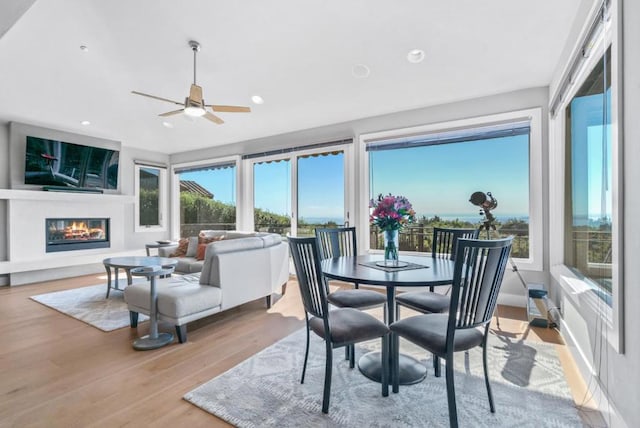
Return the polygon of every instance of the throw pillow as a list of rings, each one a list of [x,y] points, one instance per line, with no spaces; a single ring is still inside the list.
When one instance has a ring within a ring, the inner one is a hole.
[[[207,246],[207,244],[198,244],[197,252],[196,256],[196,260],[204,260]]]
[[[199,238],[196,236],[192,237],[188,237],[188,245],[185,256],[188,257],[196,257],[199,243]]]
[[[181,238],[178,243],[178,246],[173,253],[170,254],[169,257],[184,257],[186,254],[189,242],[190,241],[186,238]]]

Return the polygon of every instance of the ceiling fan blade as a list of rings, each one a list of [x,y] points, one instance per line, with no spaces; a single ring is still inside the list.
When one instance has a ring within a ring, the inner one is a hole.
[[[239,112],[239,113],[243,112],[247,113],[251,111],[250,107],[240,106],[217,105],[216,105],[207,105],[207,107],[211,107],[213,111],[220,112]]]
[[[159,116],[164,117],[170,116],[182,113],[185,110],[183,109],[178,109],[180,110],[171,111],[160,114],[159,115]]]
[[[175,101],[160,97],[135,91],[131,91],[131,93],[138,95],[147,97],[162,101],[173,103],[179,105],[184,105],[184,103]]]
[[[209,112],[206,112],[203,117],[217,124],[223,124],[224,122],[222,119],[215,115]]]
[[[202,105],[203,101],[202,91],[202,87],[198,86],[199,85],[192,84],[190,90],[190,94],[189,98],[198,104]]]

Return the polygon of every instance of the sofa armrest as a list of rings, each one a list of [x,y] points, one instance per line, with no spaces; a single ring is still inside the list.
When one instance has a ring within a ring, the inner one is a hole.
[[[178,247],[178,245],[174,245],[176,246],[159,247],[158,250],[158,256],[163,257],[170,257],[170,254],[174,253]]]

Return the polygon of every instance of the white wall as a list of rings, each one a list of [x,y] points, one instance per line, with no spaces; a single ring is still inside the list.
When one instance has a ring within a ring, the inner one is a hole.
[[[200,150],[175,154],[171,155],[171,163],[182,163],[205,159],[267,151],[275,149],[330,141],[353,137],[357,141],[360,134],[437,123],[539,107],[542,109],[542,158],[548,159],[548,88],[533,88],[508,93],[436,106],[363,119],[312,129]],[[527,282],[548,284],[548,275],[549,265],[547,256],[548,252],[548,206],[543,208],[543,270],[522,272]],[[525,301],[523,287],[510,270],[506,275],[501,295],[501,302],[514,305],[524,305]],[[548,200],[548,166],[544,164],[542,174],[543,201]],[[353,200],[360,200],[357,187]],[[361,171],[355,171],[356,178]]]

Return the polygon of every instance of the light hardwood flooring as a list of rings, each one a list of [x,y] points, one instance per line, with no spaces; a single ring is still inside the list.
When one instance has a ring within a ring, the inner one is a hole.
[[[106,333],[30,300],[29,296],[54,291],[102,283],[107,280],[101,274],[80,277],[15,287],[0,287],[0,427],[10,427],[122,427],[126,426],[183,427],[227,427],[225,422],[188,403],[180,398],[188,391],[218,375],[291,333],[304,326],[303,311],[296,281],[290,280],[286,294],[267,311],[263,298],[188,325],[188,342],[184,344],[175,343],[154,351],[139,352],[132,349],[131,342],[137,337],[147,333],[148,323],[143,323],[136,329],[125,328]],[[589,426],[603,426],[598,413],[590,410],[585,384],[578,373],[570,354],[556,330],[528,327],[523,309],[501,306],[501,330],[517,340],[526,334],[526,341],[542,341],[555,344],[576,403],[586,409],[580,413]],[[172,326],[162,325],[161,330],[172,331]]]

